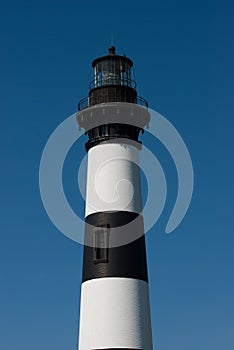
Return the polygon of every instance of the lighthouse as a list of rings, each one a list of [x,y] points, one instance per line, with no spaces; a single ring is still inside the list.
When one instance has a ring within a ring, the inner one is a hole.
[[[110,46],[108,54],[95,59],[92,64],[94,77],[90,84],[89,95],[78,103],[77,123],[87,136],[85,147],[87,152],[87,168],[84,249],[80,307],[79,336],[79,350],[109,350],[113,349],[152,350],[152,339],[146,253],[142,204],[139,156],[142,145],[139,137],[144,131],[150,120],[147,101],[137,95],[136,83],[133,74],[133,61],[125,55],[118,55],[114,46]]]

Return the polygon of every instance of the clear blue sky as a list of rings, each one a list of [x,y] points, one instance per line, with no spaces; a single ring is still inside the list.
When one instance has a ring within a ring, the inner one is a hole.
[[[147,242],[154,349],[159,350],[217,350],[234,348],[233,332],[234,316],[234,284],[233,261],[234,232],[233,217],[233,125],[233,64],[234,58],[233,35],[233,3],[229,1],[168,1],[63,1],[59,0],[23,1],[2,1],[0,10],[1,46],[0,66],[1,86],[1,231],[0,258],[0,348],[6,350],[76,350],[77,337],[82,259],[82,247],[63,236],[49,220],[41,202],[38,183],[38,171],[41,154],[48,137],[58,124],[76,111],[78,101],[88,93],[88,84],[91,79],[91,60],[106,52],[113,31],[118,52],[125,53],[134,60],[139,94],[148,99],[151,107],[166,116],[176,127],[184,139],[191,154],[195,173],[195,189],[192,204],[184,220],[174,233],[168,236],[163,232],[176,196],[176,172],[170,157],[162,146],[145,137],[145,144],[152,145],[168,177],[169,193],[164,211],[158,223],[147,235]],[[76,187],[76,170],[84,151],[81,143],[74,146],[64,168],[64,184],[67,196],[75,208],[81,208],[82,203]]]

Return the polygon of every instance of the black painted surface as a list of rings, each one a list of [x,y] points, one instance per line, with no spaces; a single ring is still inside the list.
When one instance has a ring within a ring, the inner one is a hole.
[[[93,239],[95,231],[97,227],[109,227],[109,246],[114,242],[118,241],[120,236],[125,237],[127,236],[133,238],[137,238],[131,243],[112,248],[106,247],[103,249],[108,249],[108,260],[98,262],[95,258],[95,244],[92,246],[85,245],[84,249],[83,268],[83,274],[82,281],[106,277],[122,277],[133,278],[148,281],[145,241],[143,222],[142,216],[134,213],[121,211],[123,212],[101,212],[89,215],[86,219],[87,223],[85,233],[85,238],[86,242],[96,242]],[[117,232],[111,228],[118,228]],[[132,225],[122,226],[129,223]]]
[[[122,124],[112,123],[111,124],[107,124],[103,125],[93,128],[87,132],[90,139],[86,142],[85,146],[87,151],[91,148],[99,144],[108,140],[120,139],[121,138],[126,140],[135,141],[134,146],[138,143],[137,147],[141,148],[141,143],[138,139],[139,133],[144,130],[140,128],[130,125],[126,124]]]
[[[92,89],[89,93],[89,106],[93,106],[97,104],[103,103],[114,102],[121,102],[136,103],[137,101],[137,92],[131,87],[120,85],[106,85],[108,86],[99,87]]]

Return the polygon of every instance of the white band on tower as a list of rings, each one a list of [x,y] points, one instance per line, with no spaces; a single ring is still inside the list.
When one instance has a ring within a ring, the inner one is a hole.
[[[104,349],[116,349],[123,348],[148,350],[152,349],[151,327],[150,318],[149,305],[148,284],[144,281],[127,278],[101,278],[82,283],[81,302],[81,311],[79,346],[79,350]]]
[[[139,149],[133,145],[121,143],[102,143],[88,150],[88,165],[87,176],[86,199],[86,211],[85,216],[98,212],[113,211],[125,211],[137,213],[140,213],[142,209],[139,164]]]

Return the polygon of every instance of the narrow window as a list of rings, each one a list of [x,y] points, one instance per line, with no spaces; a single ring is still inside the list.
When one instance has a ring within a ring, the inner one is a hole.
[[[103,226],[101,227],[95,227],[94,230],[94,264],[108,262],[109,254],[109,238],[110,230],[109,226]]]

